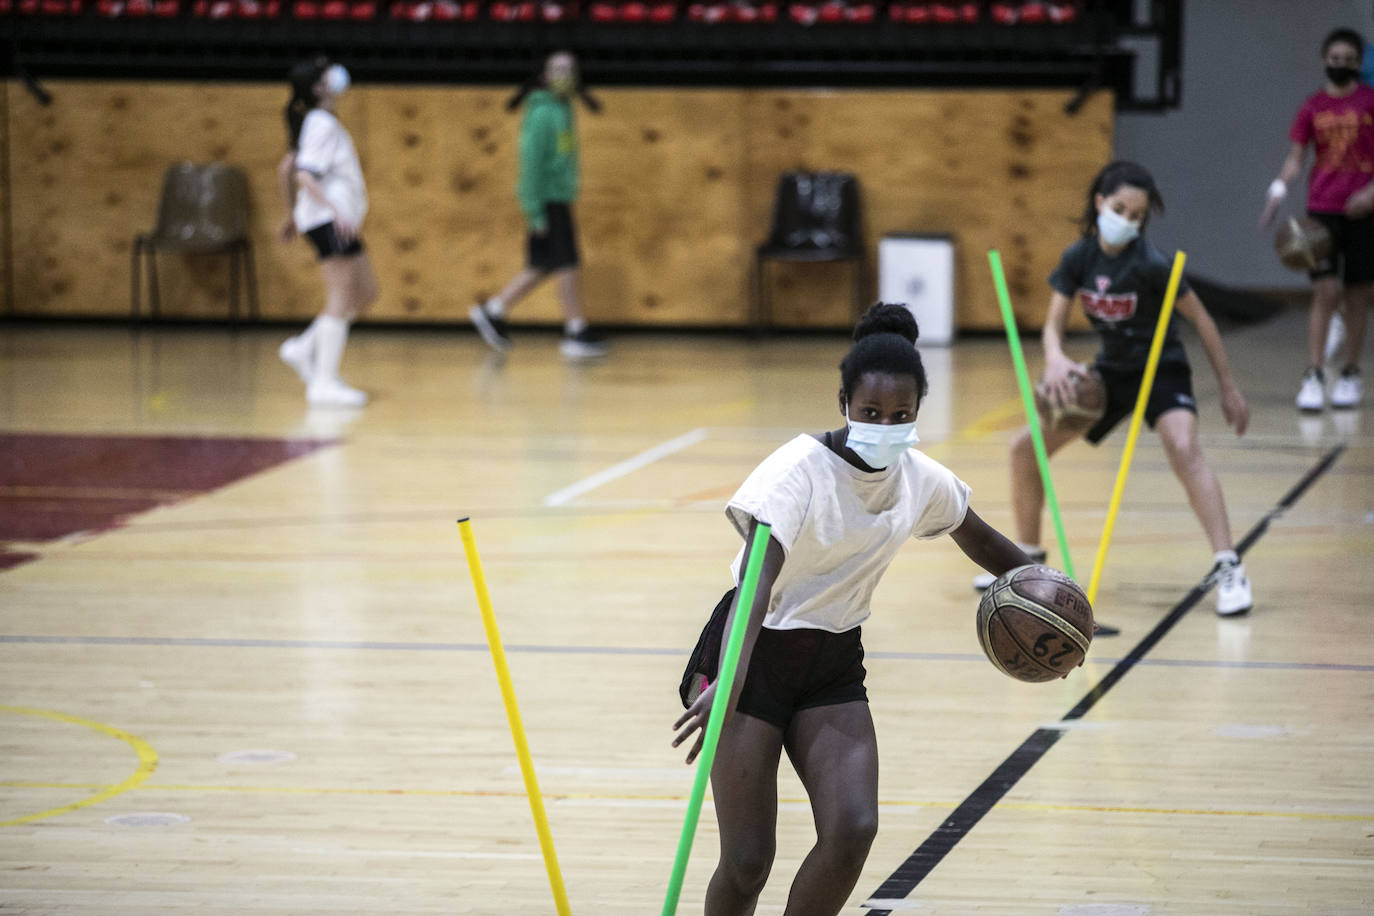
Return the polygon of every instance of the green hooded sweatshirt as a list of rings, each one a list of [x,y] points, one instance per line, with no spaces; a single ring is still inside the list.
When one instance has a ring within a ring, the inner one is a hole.
[[[519,203],[531,231],[542,232],[547,228],[545,205],[549,203],[572,203],[577,196],[579,182],[578,146],[572,106],[569,101],[548,90],[534,90],[527,98],[519,137],[519,173],[517,192]]]

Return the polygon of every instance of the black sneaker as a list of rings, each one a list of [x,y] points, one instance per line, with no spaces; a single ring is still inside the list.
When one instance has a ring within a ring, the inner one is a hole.
[[[512,341],[508,333],[508,325],[506,321],[490,314],[483,303],[471,307],[468,314],[470,319],[483,340],[497,352],[502,353],[508,352],[512,346]]]
[[[604,337],[593,332],[588,328],[584,327],[575,334],[565,334],[560,346],[560,353],[565,357],[572,359],[590,359],[605,356],[608,351],[608,345]]]

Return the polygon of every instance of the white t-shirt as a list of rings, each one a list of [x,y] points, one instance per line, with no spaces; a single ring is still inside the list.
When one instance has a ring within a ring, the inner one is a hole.
[[[747,537],[752,519],[770,524],[772,537],[784,548],[786,557],[772,592],[764,626],[773,629],[813,628],[838,633],[853,629],[869,617],[872,591],[907,537],[927,539],[947,534],[961,525],[968,509],[970,488],[945,467],[920,452],[911,449],[886,469],[875,472],[860,471],[810,435],[799,435],[775,451],[752,472],[727,505],[726,515],[742,536]],[[743,547],[733,563],[736,584],[741,580]]]
[[[367,193],[357,153],[349,133],[332,113],[318,108],[307,112],[300,134],[296,159],[296,169],[310,172],[320,183],[326,197],[341,214],[360,226],[368,207]],[[297,229],[302,233],[332,221],[335,214],[303,189],[298,189],[292,215]]]

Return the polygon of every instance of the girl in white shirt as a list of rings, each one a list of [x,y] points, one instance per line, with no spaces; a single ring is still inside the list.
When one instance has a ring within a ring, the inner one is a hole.
[[[368,206],[367,193],[355,147],[350,136],[334,114],[336,101],[351,83],[346,69],[322,57],[297,64],[289,73],[292,95],[285,112],[290,149],[279,166],[279,182],[291,213],[280,232],[287,242],[299,234],[306,236],[316,249],[326,283],[326,301],[321,313],[304,332],[283,342],[278,355],[306,382],[308,403],[315,406],[358,407],[365,405],[368,395],[344,383],[338,375],[350,325],[378,296],[378,282],[359,233]]]
[[[775,844],[778,763],[784,748],[806,788],[813,811],[818,840],[793,880],[786,916],[838,914],[857,882],[877,828],[877,743],[865,689],[860,624],[868,618],[871,592],[902,544],[910,537],[926,539],[948,534],[973,561],[997,576],[1031,560],[969,508],[969,487],[940,464],[909,447],[916,442],[915,419],[928,385],[916,344],[919,328],[905,306],[879,304],[870,309],[855,328],[855,345],[841,365],[839,406],[847,425],[821,434],[797,436],[763,461],[729,502],[726,515],[746,542],[735,562],[736,583],[742,574],[755,527],[762,521],[772,527],[711,777],[722,850],[704,902],[708,916],[752,913],[770,872]],[[716,687],[714,681],[737,599],[734,589],[721,601],[689,664],[681,690],[686,712],[676,723],[675,747],[700,731],[687,762],[699,754]]]

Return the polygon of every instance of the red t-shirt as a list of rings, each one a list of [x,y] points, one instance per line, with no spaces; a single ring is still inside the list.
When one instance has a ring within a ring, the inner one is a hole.
[[[1349,197],[1374,179],[1374,89],[1360,83],[1352,94],[1336,99],[1322,90],[1308,98],[1298,113],[1290,132],[1292,142],[1303,145],[1314,143],[1316,156],[1309,180],[1308,209],[1315,212],[1342,213]]]

